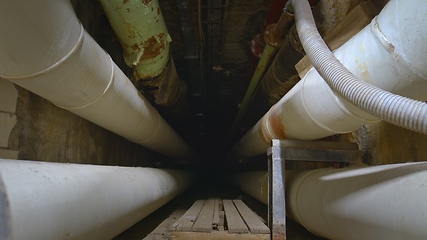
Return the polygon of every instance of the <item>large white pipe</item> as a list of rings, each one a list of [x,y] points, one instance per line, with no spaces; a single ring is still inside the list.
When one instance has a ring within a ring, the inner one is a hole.
[[[228,180],[235,186],[239,187],[241,190],[264,204],[268,204],[268,173],[264,171],[257,171],[253,172],[249,172],[237,173],[229,176]]]
[[[7,198],[10,208],[10,228],[12,239],[110,239],[117,235],[163,205],[185,189],[192,179],[192,175],[184,171],[133,167],[101,166],[14,160],[8,160],[0,159],[0,175],[3,181]]]
[[[10,208],[6,193],[6,190],[3,182],[1,176],[0,177],[0,239],[3,239],[8,240],[12,238],[11,235],[11,231],[10,212]]]
[[[334,53],[341,63],[357,77],[387,91],[407,97],[423,101],[427,100],[427,73],[425,53],[427,52],[427,45],[425,41],[427,37],[427,28],[422,24],[427,22],[426,6],[422,0],[411,1],[391,0],[376,18],[369,25],[338,49]],[[368,123],[381,120],[361,110],[335,94],[313,67],[299,83],[276,104],[269,111],[235,146],[234,154],[244,158],[265,153],[272,138],[285,139],[313,140],[336,134],[351,132]],[[383,102],[386,106],[391,103]]]
[[[0,76],[50,101],[56,105],[72,112],[131,141],[135,142],[169,157],[185,159],[193,157],[194,153],[189,147],[163,119],[159,114],[139,92],[103,49],[99,46],[83,28],[76,16],[69,1],[63,0],[45,0],[37,1],[20,0],[16,1],[4,1],[0,10],[0,33],[4,36],[0,38]]]
[[[311,171],[286,171],[286,200],[288,215],[298,222],[314,234],[334,240],[385,239],[399,239],[418,240],[425,239],[427,235],[426,225],[427,221],[427,162],[396,164],[368,167],[354,167],[342,169],[322,169]],[[263,175],[267,177],[267,172],[253,172],[235,176],[240,181],[234,181],[242,190],[258,199],[267,188],[258,181],[259,177]],[[244,190],[250,185],[254,186],[251,191]],[[254,176],[251,181],[250,175]]]

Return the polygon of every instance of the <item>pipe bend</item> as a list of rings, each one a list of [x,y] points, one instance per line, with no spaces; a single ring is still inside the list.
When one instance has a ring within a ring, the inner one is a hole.
[[[312,15],[310,6],[307,1],[293,0],[290,2],[295,12],[295,17],[297,29],[303,46],[314,67],[333,90],[345,99],[365,111],[390,123],[418,132],[427,134],[427,105],[423,102],[397,95],[383,90],[358,79],[336,58],[326,45],[318,32]]]

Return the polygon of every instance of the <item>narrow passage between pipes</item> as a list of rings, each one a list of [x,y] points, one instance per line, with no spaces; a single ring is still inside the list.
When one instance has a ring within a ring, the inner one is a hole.
[[[226,180],[226,174],[215,171],[208,171],[201,174],[202,177],[196,185],[186,191],[182,194],[145,218],[115,238],[115,240],[130,240],[143,239],[147,240],[170,239],[176,239],[171,237],[171,226],[179,220],[192,206],[197,200],[222,199],[222,202],[227,199],[240,200],[252,210],[267,225],[267,215],[268,210],[266,205],[258,201],[243,193],[229,184]],[[291,219],[287,219],[287,234],[290,239],[311,240],[319,240],[324,238],[319,238],[311,234],[306,230],[292,221]],[[213,229],[211,234],[198,233],[205,239],[212,239],[208,237],[215,237],[215,239],[235,239],[236,235],[225,233],[222,227],[217,229]],[[230,223],[225,223],[226,227]],[[247,233],[246,237],[251,235]]]

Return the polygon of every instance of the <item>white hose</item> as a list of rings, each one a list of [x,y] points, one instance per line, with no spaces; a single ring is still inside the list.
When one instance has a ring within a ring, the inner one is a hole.
[[[289,1],[288,8],[292,7],[295,13],[296,25],[301,42],[310,60],[315,68],[332,89],[344,98],[365,111],[388,122],[411,130],[427,134],[427,105],[423,102],[400,96],[383,90],[358,79],[334,56],[322,39],[316,28],[309,3],[306,1]]]

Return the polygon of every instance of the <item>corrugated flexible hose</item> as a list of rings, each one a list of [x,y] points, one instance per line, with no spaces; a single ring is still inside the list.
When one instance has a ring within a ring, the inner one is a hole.
[[[427,105],[426,103],[408,98],[385,91],[355,77],[332,53],[324,42],[317,30],[312,14],[310,6],[307,0],[293,0],[288,2],[286,7],[295,13],[296,25],[301,42],[307,55],[315,68],[332,89],[341,96],[361,109],[375,116],[395,125],[426,134],[427,134]]]

